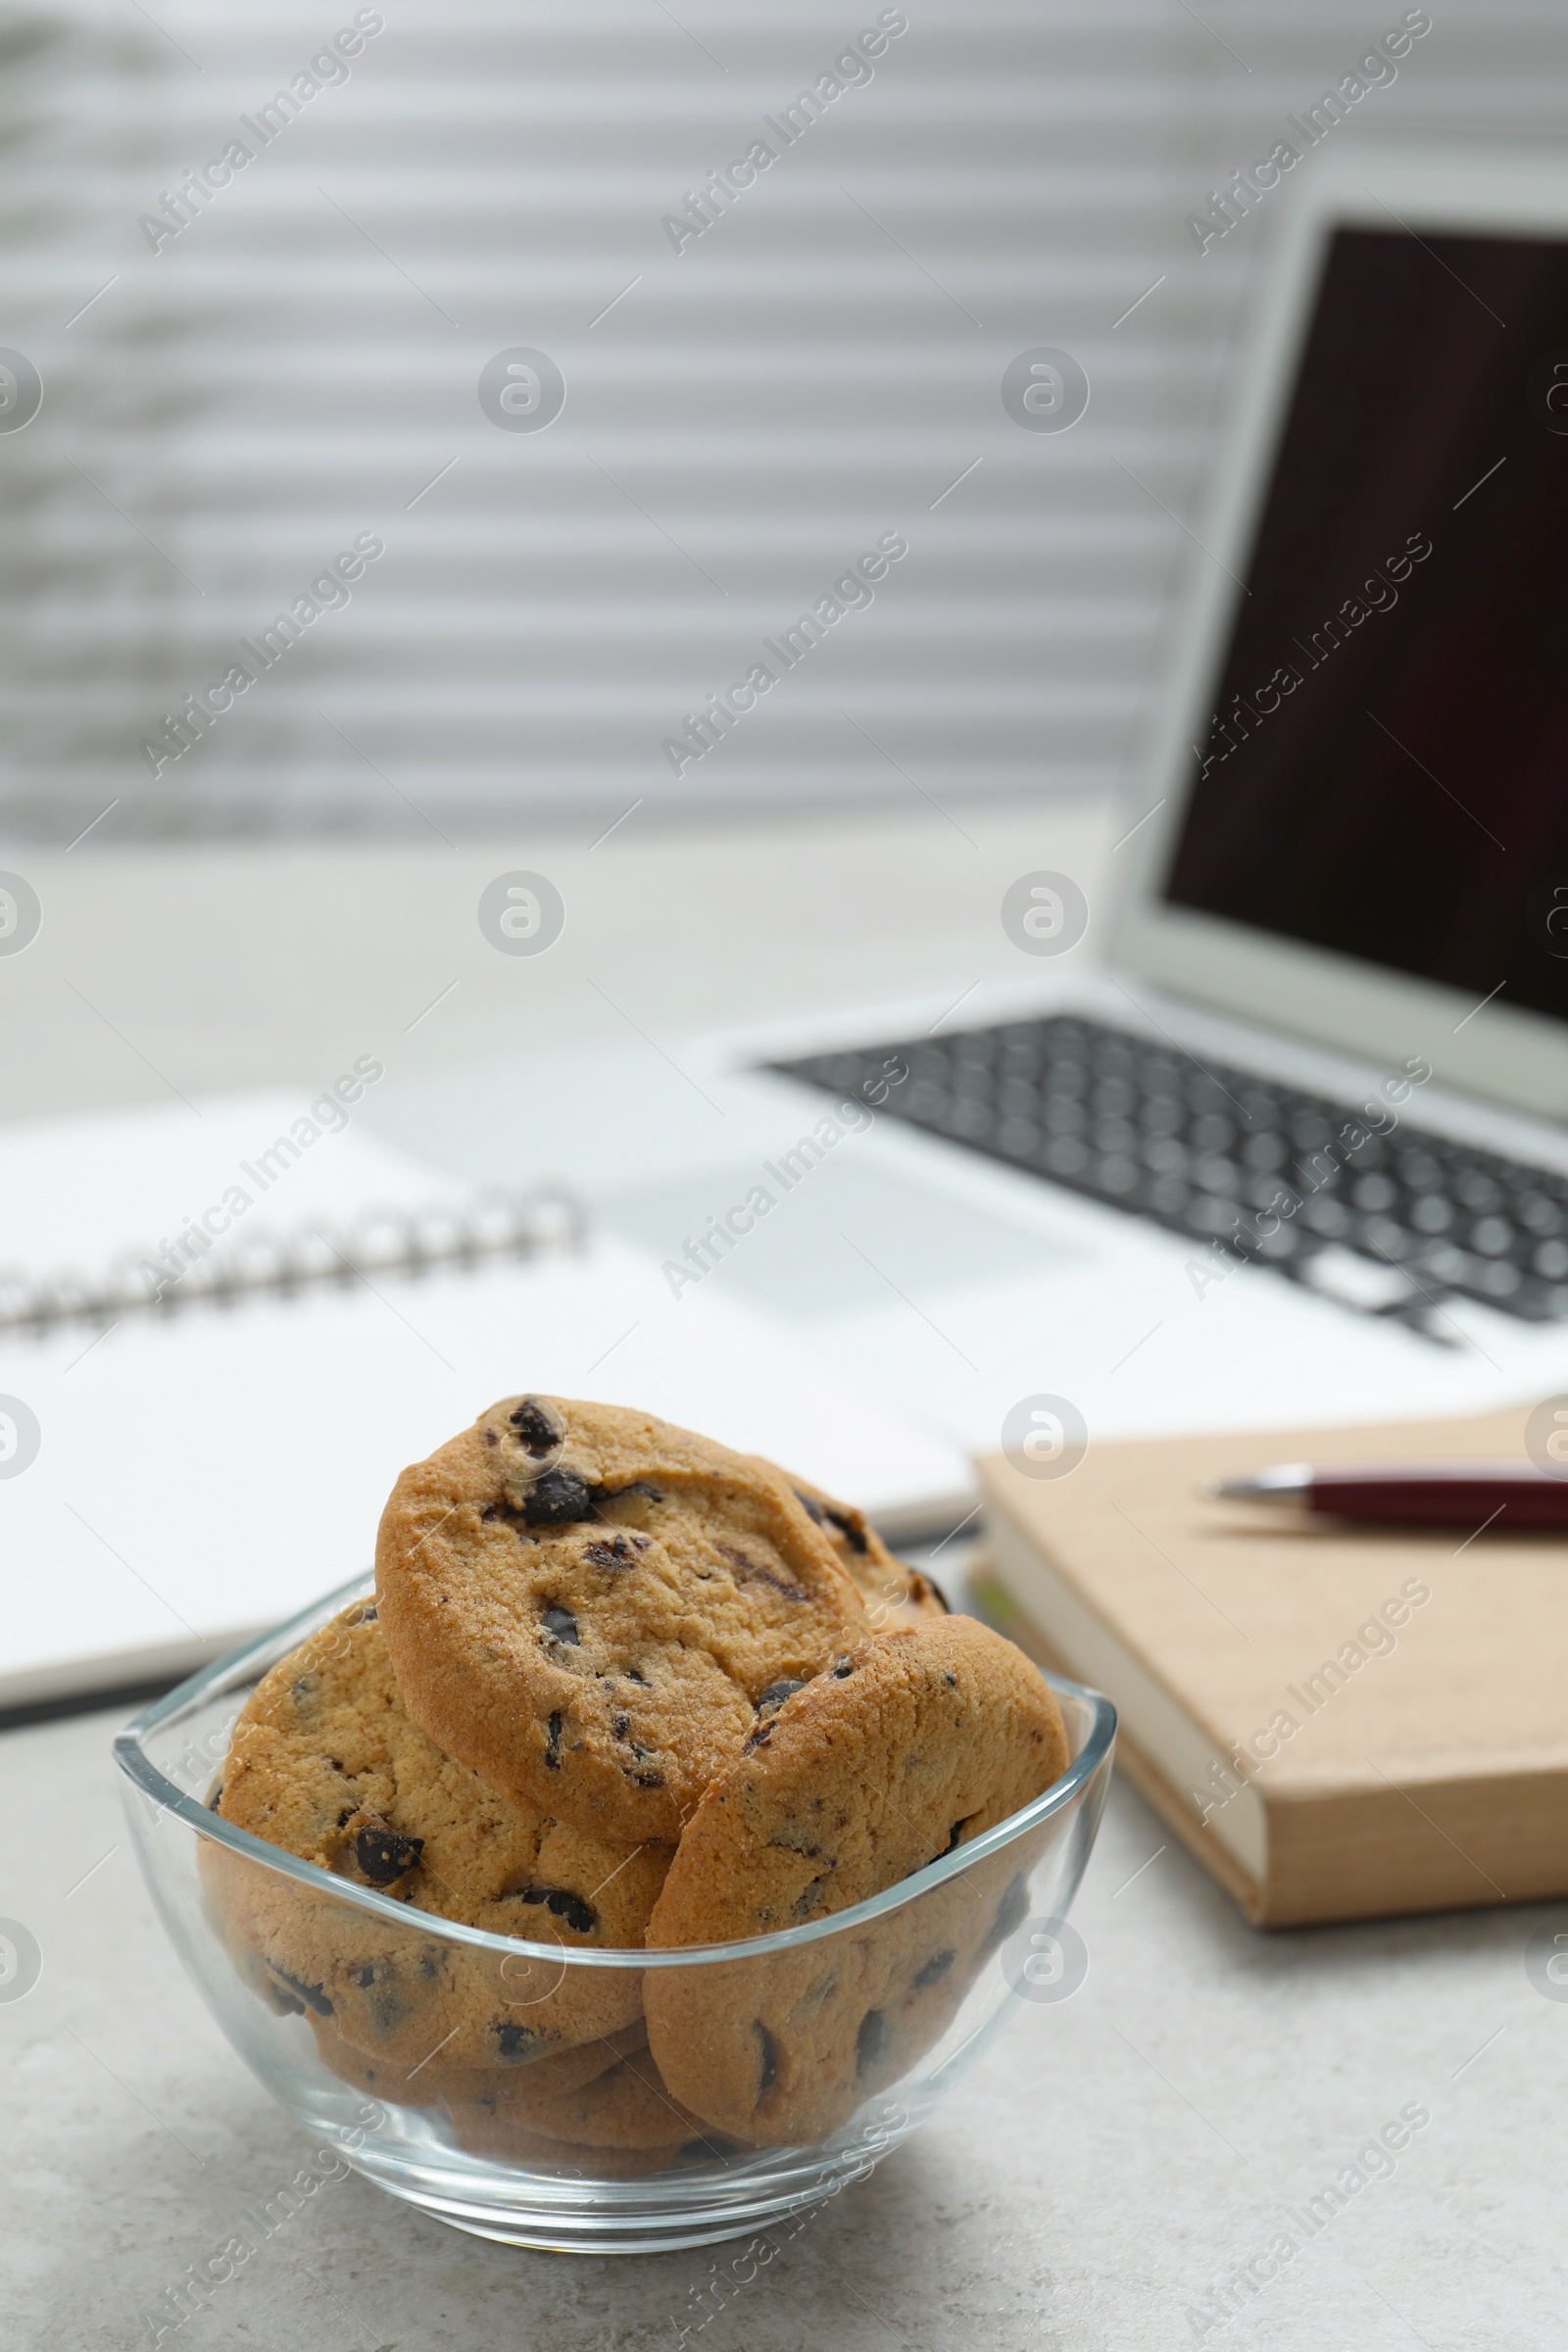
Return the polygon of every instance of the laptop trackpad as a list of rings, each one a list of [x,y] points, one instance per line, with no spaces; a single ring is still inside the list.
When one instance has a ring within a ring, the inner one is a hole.
[[[902,1293],[912,1298],[1034,1275],[1077,1262],[1081,1253],[999,1215],[873,1168],[843,1159],[824,1161],[793,1181],[754,1164],[603,1198],[595,1204],[606,1225],[674,1268],[778,1314],[814,1319],[885,1307]]]

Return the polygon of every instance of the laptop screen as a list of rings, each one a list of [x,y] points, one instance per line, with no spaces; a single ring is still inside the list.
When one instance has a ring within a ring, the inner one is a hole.
[[[1202,739],[1194,744],[1191,798],[1163,888],[1165,900],[1294,941],[1544,1012],[1568,1015],[1568,245],[1542,238],[1410,234],[1391,221],[1389,230],[1342,229],[1333,236]]]

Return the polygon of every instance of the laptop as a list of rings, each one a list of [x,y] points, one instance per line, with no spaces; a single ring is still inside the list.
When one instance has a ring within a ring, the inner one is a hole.
[[[808,1327],[832,1362],[970,1446],[994,1446],[1016,1420],[1060,1432],[1066,1457],[1097,1435],[1450,1410],[1568,1387],[1568,158],[1454,149],[1354,152],[1306,163],[1261,223],[1276,232],[1205,510],[1191,525],[1190,568],[1133,806],[1092,873],[1048,853],[998,904],[1018,977],[947,1004],[849,1004],[830,1020],[710,1038],[682,1064],[722,1121],[686,1096],[683,1142],[659,1180],[624,1187],[585,1169],[600,1215],[660,1257],[674,1296],[710,1284]]]

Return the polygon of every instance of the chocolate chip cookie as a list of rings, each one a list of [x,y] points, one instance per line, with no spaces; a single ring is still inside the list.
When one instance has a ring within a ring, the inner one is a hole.
[[[450,2108],[481,2101],[496,2104],[513,2082],[523,2082],[541,2099],[575,2091],[615,2067],[627,2056],[647,2055],[646,2024],[641,2018],[614,2034],[533,2059],[525,2068],[447,2065],[443,2055],[411,2066],[366,2050],[337,2032],[334,2020],[307,2013],[319,2057],[332,2074],[378,2098],[398,2105]]]
[[[949,1614],[949,1604],[935,1580],[898,1559],[858,1506],[842,1503],[806,1480],[785,1471],[761,1457],[755,1457],[792,1488],[815,1522],[824,1530],[842,1565],[858,1586],[872,1630],[885,1631]]]
[[[671,1854],[669,1846],[615,1844],[551,1815],[496,1795],[470,1769],[439,1750],[403,1708],[374,1607],[357,1604],[318,1631],[257,1686],[237,1722],[215,1806],[223,1818],[349,1886],[376,1887],[410,1909],[407,1929],[209,1840],[202,1845],[204,1875],[226,1936],[274,2008],[303,2010],[386,2063],[414,2067],[439,2050],[445,2065],[514,2066],[615,2034],[639,2017],[639,1971],[572,1968],[526,1953],[499,1954],[420,1934],[420,1914],[575,1951],[638,1945]]]
[[[474,2108],[491,2116],[498,2127],[515,2129],[583,2147],[640,2149],[670,2148],[703,2133],[704,2126],[667,2089],[647,2048],[615,2062],[585,2084],[566,2090],[536,2088],[532,2069],[511,2082],[492,2082],[477,2093],[443,2101],[460,2130]]]
[[[381,1520],[376,1556],[378,1601],[389,1653],[410,1714],[438,1743],[512,1800],[620,1843],[674,1838],[711,1778],[740,1755],[763,1694],[783,1682],[804,1681],[869,1629],[864,1604],[821,1523],[773,1468],[636,1410],[543,1396],[503,1398],[460,1436],[401,1475]]]
[[[708,1944],[793,1928],[854,1906],[1016,1813],[1054,1782],[1069,1762],[1064,1728],[1052,1690],[1020,1650],[970,1618],[951,1618],[873,1637],[849,1650],[759,1721],[746,1754],[711,1785],[687,1827],[648,1927],[648,1945]],[[799,2144],[837,2130],[864,2097],[896,2081],[943,2030],[978,1966],[1027,1915],[1026,1878],[1037,1848],[1026,1839],[956,1879],[941,1882],[863,1926],[770,1957],[695,1969],[650,1969],[643,1987],[651,2049],[672,2093],[715,2127],[762,2144]]]
[[[453,2139],[465,2150],[541,2175],[578,2182],[642,2178],[713,2160],[710,2148],[723,2145],[712,2132],[692,2140],[650,2147],[602,2147],[554,2138],[528,2130],[493,2105],[472,2102],[450,2110],[447,2119]]]

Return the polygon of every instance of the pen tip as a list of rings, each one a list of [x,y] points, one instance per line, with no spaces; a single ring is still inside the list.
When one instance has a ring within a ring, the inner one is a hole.
[[[1300,1463],[1277,1464],[1246,1476],[1207,1482],[1203,1490],[1206,1498],[1285,1501],[1297,1499],[1307,1492],[1311,1484],[1311,1472],[1308,1465]]]

